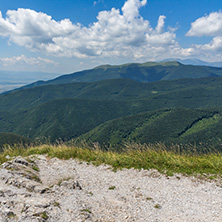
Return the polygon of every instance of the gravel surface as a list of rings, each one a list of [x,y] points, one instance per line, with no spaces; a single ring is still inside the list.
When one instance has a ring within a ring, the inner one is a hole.
[[[65,222],[84,221],[119,222],[124,221],[149,222],[176,221],[181,222],[183,221],[204,222],[222,221],[222,186],[218,183],[195,179],[194,177],[188,177],[177,175],[170,177],[160,174],[154,170],[149,171],[145,170],[126,169],[116,172],[112,171],[111,167],[103,165],[96,167],[90,164],[76,160],[60,160],[56,158],[51,159],[44,156],[34,156],[31,163],[19,157],[12,161],[3,164],[0,169],[0,221],[15,221],[28,222],[36,221]],[[41,170],[39,172],[34,169],[37,167]]]

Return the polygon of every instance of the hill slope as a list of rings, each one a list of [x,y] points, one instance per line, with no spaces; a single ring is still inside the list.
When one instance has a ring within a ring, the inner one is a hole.
[[[190,79],[182,79],[170,81],[161,81],[150,83],[141,83],[126,79],[120,79],[108,80],[92,83],[78,83],[55,85],[50,85],[15,91],[4,95],[0,95],[0,111],[7,111],[24,110],[48,102],[58,99],[64,99],[71,98],[89,100],[106,101],[110,100],[123,101],[137,100],[137,103],[141,103],[141,100],[146,101],[150,103],[150,110],[162,108],[177,107],[196,107],[194,108],[213,106],[222,106],[222,102],[221,98],[222,94],[222,77],[210,77],[212,78]]]
[[[130,103],[119,101],[95,101],[72,99],[64,99],[60,100],[54,100],[47,103],[24,110],[7,112],[0,112],[0,132],[11,132],[20,134],[33,139],[39,137],[50,137],[51,141],[55,141],[60,138],[64,140],[79,136],[84,133],[92,129],[102,123],[115,118],[136,113],[137,108],[133,108]]]
[[[76,141],[83,140],[95,142],[99,142],[101,144],[114,146],[121,145],[125,142],[154,143],[158,142],[177,143],[197,143],[201,142],[215,144],[220,143],[222,136],[222,110],[203,110],[181,109],[166,109],[162,110],[142,113],[136,115],[115,119],[100,125],[89,132],[79,137]]]
[[[214,107],[214,112],[221,109],[215,107],[222,107],[222,77],[210,77],[212,78],[194,79],[185,79],[169,81],[162,81],[150,83],[141,83],[126,79],[107,80],[93,83],[77,83],[58,85],[50,85],[15,91],[4,95],[0,95],[0,132],[11,132],[25,136],[32,139],[39,137],[50,137],[52,142],[60,138],[65,140],[77,137],[88,132],[101,124],[116,118],[125,117],[149,111],[154,111],[165,108],[205,108]],[[141,117],[135,116],[139,124],[146,123],[147,117],[142,115]],[[108,126],[108,130],[119,131],[116,127],[120,124],[116,122]],[[186,129],[186,122],[181,123],[178,119],[173,127],[169,121],[168,125],[175,129],[178,124],[182,124]],[[179,117],[184,115],[188,111],[181,110],[173,113]],[[131,121],[128,125],[134,130],[135,123]],[[169,134],[161,139],[167,140],[171,138]],[[124,124],[119,127],[129,129]],[[124,119],[123,122],[128,122],[128,119]],[[113,143],[109,138],[107,142]],[[155,125],[161,126],[159,122]],[[148,141],[145,139],[139,142]],[[165,119],[170,119],[167,115]],[[139,136],[139,131],[135,135]]]

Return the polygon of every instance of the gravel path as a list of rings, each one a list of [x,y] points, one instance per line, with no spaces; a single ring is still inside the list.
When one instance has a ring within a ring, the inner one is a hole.
[[[124,221],[149,222],[176,221],[180,222],[185,221],[197,222],[222,221],[222,187],[213,182],[201,181],[191,177],[190,178],[178,175],[169,178],[160,174],[154,170],[149,171],[145,170],[138,171],[133,169],[114,172],[109,166],[102,165],[98,167],[76,160],[60,160],[56,158],[50,159],[44,156],[39,156],[34,158],[35,164],[41,171],[37,173],[42,183],[35,182],[25,179],[24,175],[15,173],[9,170],[6,163],[0,170],[0,221],[20,221],[24,222],[35,221],[65,222],[84,221],[119,222]],[[24,186],[16,186],[14,183],[5,182],[13,176],[15,181],[22,183],[22,177]],[[12,207],[7,201],[11,200],[12,196],[16,207]],[[6,195],[9,191],[15,194],[14,196]],[[9,211],[13,213],[14,217],[9,217]],[[44,219],[43,212],[47,215]],[[15,165],[19,163],[11,162]],[[35,185],[30,187],[30,183]]]

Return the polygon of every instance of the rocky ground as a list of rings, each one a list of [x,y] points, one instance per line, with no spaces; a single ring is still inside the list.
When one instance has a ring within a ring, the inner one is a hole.
[[[54,222],[73,222],[77,221],[110,222],[132,221],[139,222],[177,221],[180,222],[187,221],[191,222],[206,221],[222,221],[222,188],[220,182],[216,183],[197,179],[193,177],[188,177],[177,175],[169,178],[160,174],[154,170],[123,170],[115,172],[108,166],[103,165],[98,167],[76,160],[60,160],[56,158],[51,159],[45,156],[33,156],[25,159],[18,157],[3,164],[0,168],[0,222],[10,221],[29,222],[45,221]]]

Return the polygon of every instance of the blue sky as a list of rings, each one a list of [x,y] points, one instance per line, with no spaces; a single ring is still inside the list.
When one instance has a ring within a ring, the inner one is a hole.
[[[0,0],[0,70],[43,71],[49,72],[70,73],[75,71],[94,67],[103,64],[118,64],[130,62],[136,62],[157,61],[170,58],[178,58],[182,59],[195,58],[210,62],[222,62],[222,0],[182,0],[178,1],[170,0],[120,0],[116,1],[106,0],[55,0],[51,1],[47,0],[9,0],[5,1]]]

